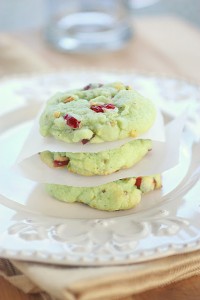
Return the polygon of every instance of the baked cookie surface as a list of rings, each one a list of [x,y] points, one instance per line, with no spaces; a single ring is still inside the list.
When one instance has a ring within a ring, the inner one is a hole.
[[[40,133],[44,136],[52,136],[59,140],[71,143],[82,142],[83,144],[88,143],[97,143],[122,139],[128,137],[135,137],[147,131],[154,123],[156,116],[156,111],[154,106],[151,101],[147,99],[134,90],[127,86],[118,82],[108,84],[91,84],[81,89],[71,90],[67,92],[59,93],[52,97],[48,102],[40,118]]]
[[[45,151],[40,153],[40,157],[42,161],[52,168],[65,168],[69,171],[78,174],[86,176],[101,175],[107,175],[115,172],[121,169],[125,169],[131,167],[141,160],[147,153],[151,150],[152,144],[151,140],[141,140],[139,139],[125,144],[118,148],[100,152],[94,153],[82,153],[60,152],[55,152]]]
[[[135,207],[141,200],[142,193],[146,193],[161,187],[161,175],[155,175],[153,176],[148,176],[133,178],[122,179],[106,184],[95,187],[74,187],[62,185],[54,184],[46,184],[46,189],[49,194],[58,200],[70,203],[76,202],[83,203],[93,208],[100,210],[110,211],[123,210],[129,209]]]

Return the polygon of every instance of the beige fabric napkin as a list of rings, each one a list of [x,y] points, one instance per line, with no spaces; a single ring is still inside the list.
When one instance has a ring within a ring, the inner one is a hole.
[[[43,299],[48,299],[48,294],[54,299],[71,300],[102,300],[121,299],[156,287],[160,287],[196,275],[200,275],[200,250],[180,255],[175,255],[151,261],[121,266],[97,267],[69,267],[31,263],[19,261],[12,261],[12,264],[6,260],[1,260],[0,265],[0,270],[9,281],[17,287],[21,289],[26,293],[39,293]],[[43,291],[49,294],[41,293]]]

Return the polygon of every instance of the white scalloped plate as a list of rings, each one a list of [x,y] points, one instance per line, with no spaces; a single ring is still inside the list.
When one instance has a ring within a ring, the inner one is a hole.
[[[173,254],[196,250],[200,248],[200,184],[199,180],[200,168],[198,170],[200,146],[197,142],[200,135],[200,98],[199,87],[180,80],[168,78],[129,73],[118,73],[74,72],[63,73],[23,78],[6,79],[0,83],[0,155],[1,159],[0,180],[0,193],[5,195],[0,197],[0,256],[8,258],[53,263],[77,265],[91,265],[124,264],[132,262],[145,261]],[[17,178],[7,169],[15,160],[24,140],[27,135],[34,117],[41,105],[43,100],[56,91],[79,85],[83,85],[89,82],[103,82],[113,80],[123,81],[133,85],[142,93],[156,100],[165,115],[166,121],[175,117],[182,112],[189,106],[189,119],[183,135],[181,146],[181,159],[179,165],[163,174],[163,186],[162,191],[157,191],[144,196],[140,205],[135,209],[125,211],[109,213],[98,211],[80,204],[67,204],[59,202],[49,197],[43,190],[43,186],[25,179]]]

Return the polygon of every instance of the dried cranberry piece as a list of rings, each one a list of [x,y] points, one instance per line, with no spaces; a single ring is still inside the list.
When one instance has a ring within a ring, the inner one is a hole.
[[[66,123],[69,127],[73,127],[71,128],[76,129],[80,127],[80,123],[82,123],[75,118],[74,117],[67,114],[63,117],[66,121]]]
[[[81,141],[83,145],[89,142],[95,135],[94,132],[92,136],[90,139],[82,139]]]
[[[90,109],[98,113],[104,112],[103,107],[102,105],[91,105]]]
[[[110,103],[110,104],[97,105],[93,105],[89,108],[98,113],[103,112],[104,112],[104,109],[115,109],[115,105]]]
[[[82,89],[84,90],[88,90],[93,88],[93,85],[91,83],[87,85]],[[96,86],[98,87],[102,87],[104,85],[100,83]]]
[[[86,85],[83,89],[83,90],[87,90],[92,89],[92,84],[90,84]]]
[[[54,167],[60,167],[67,166],[69,162],[69,159],[67,159],[63,161],[55,160],[53,161]]]
[[[87,139],[83,139],[81,140],[82,144],[85,144],[89,142],[91,140]]]
[[[142,179],[142,177],[137,177],[136,179],[135,186],[139,189],[141,185]]]
[[[111,104],[106,104],[102,105],[105,107],[103,108],[110,109],[115,109],[115,105],[110,103]]]

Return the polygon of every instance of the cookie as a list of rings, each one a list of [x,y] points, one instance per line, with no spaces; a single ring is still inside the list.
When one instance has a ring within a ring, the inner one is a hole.
[[[91,84],[81,89],[77,89],[66,92],[58,93],[49,100],[40,118],[40,132],[43,137],[52,136],[57,139],[65,142],[72,143],[82,142],[83,144],[88,143],[97,143],[117,140],[129,137],[136,137],[145,132],[153,125],[156,117],[156,111],[152,102],[141,95],[136,91],[121,83],[116,82],[109,84]]]
[[[78,174],[86,176],[99,175],[107,175],[117,171],[123,169],[131,167],[138,162],[151,150],[152,144],[151,140],[142,140],[138,139],[131,142],[127,143],[116,149],[109,150],[95,153],[82,153],[60,152],[54,152],[46,151],[39,153],[42,161],[52,168],[65,168],[69,171]]]
[[[46,189],[49,194],[58,200],[70,203],[76,202],[83,203],[93,208],[100,210],[111,211],[124,210],[129,209],[135,207],[141,200],[142,193],[146,193],[161,187],[161,178],[159,174],[154,176],[148,176],[133,178],[123,179],[113,182],[95,187],[74,187],[62,185],[52,184],[46,184]]]

